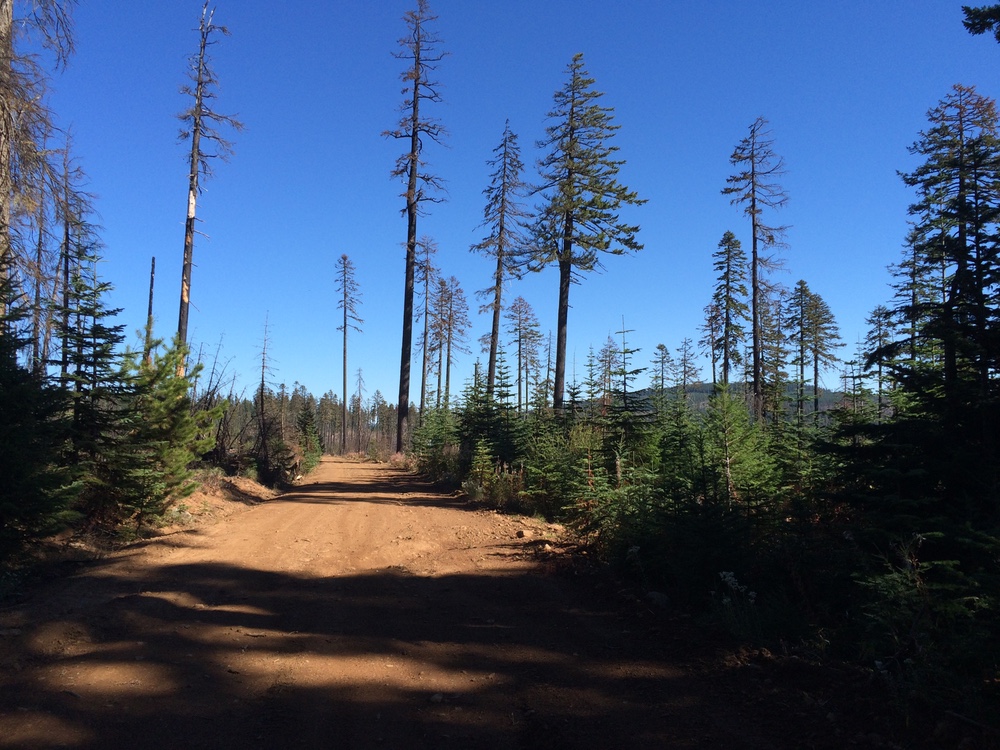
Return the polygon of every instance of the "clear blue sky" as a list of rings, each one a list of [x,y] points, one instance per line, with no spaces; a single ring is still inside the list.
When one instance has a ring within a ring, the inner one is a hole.
[[[911,196],[896,174],[916,164],[906,150],[924,126],[926,112],[958,82],[998,95],[1000,44],[965,33],[959,1],[822,3],[631,0],[616,5],[592,0],[435,0],[431,5],[448,57],[438,71],[444,102],[431,112],[451,131],[446,146],[425,149],[432,170],[447,182],[447,202],[430,208],[418,231],[438,240],[444,274],[458,276],[468,294],[489,284],[490,263],[467,249],[482,237],[481,218],[490,157],[508,117],[520,138],[530,180],[552,100],[573,54],[580,51],[621,128],[615,141],[626,164],[619,178],[649,202],[625,215],[642,226],[640,254],[608,259],[605,273],[590,275],[570,293],[569,354],[581,379],[589,345],[597,349],[624,322],[645,363],[661,341],[673,350],[686,335],[696,339],[713,281],[710,256],[726,229],[747,241],[747,221],[720,193],[731,170],[728,158],[757,115],[766,117],[789,172],[783,180],[790,202],[774,219],[791,226],[781,281],[790,287],[801,277],[831,305],[851,354],[872,308],[890,298],[886,266],[899,258]],[[214,64],[222,84],[217,109],[244,120],[232,162],[220,165],[200,201],[192,295],[191,338],[211,349],[222,339],[222,356],[244,384],[255,382],[265,318],[269,319],[274,384],[300,382],[317,395],[340,388],[341,356],[333,278],[335,259],[346,252],[358,267],[365,333],[351,336],[349,367],[364,373],[368,398],[377,388],[392,403],[397,395],[405,224],[400,184],[388,176],[402,146],[379,135],[396,123],[402,63],[392,57],[411,1],[219,0],[215,19],[233,33],[214,48]],[[144,323],[150,256],[157,256],[156,331],[168,338],[176,328],[186,191],[185,146],[177,142],[186,56],[195,50],[200,0],[145,1],[87,0],[75,12],[78,51],[66,72],[53,76],[53,105],[62,124],[73,127],[76,151],[97,200],[106,248],[103,271],[130,334]],[[555,326],[557,280],[554,268],[513,285],[507,299],[522,295],[533,305],[546,332]],[[459,363],[456,391],[472,371],[471,356]],[[490,326],[483,315],[474,319],[473,344]],[[419,397],[419,367],[415,367],[411,401]]]

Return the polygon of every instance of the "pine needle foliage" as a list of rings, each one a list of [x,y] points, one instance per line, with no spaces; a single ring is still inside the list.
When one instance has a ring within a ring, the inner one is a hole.
[[[0,293],[5,303],[2,308],[8,312],[0,319],[0,440],[4,447],[0,454],[0,493],[0,564],[12,559],[31,541],[58,530],[76,518],[70,507],[74,489],[69,472],[61,460],[62,443],[67,431],[65,396],[40,373],[24,367],[19,360],[29,345],[29,340],[18,332],[28,312],[18,304],[9,275],[0,273]]]
[[[553,390],[553,407],[558,412],[562,410],[565,389],[567,330],[570,283],[581,274],[600,268],[603,254],[619,255],[643,249],[637,238],[639,227],[623,221],[618,214],[622,207],[643,204],[644,200],[618,181],[618,173],[625,162],[615,156],[619,149],[609,142],[619,128],[613,121],[613,110],[600,104],[603,93],[593,89],[595,81],[585,69],[582,54],[576,54],[567,69],[567,81],[555,94],[546,134],[536,145],[546,153],[537,163],[542,183],[535,188],[542,199],[533,229],[533,256],[530,267],[536,270],[554,263],[559,269],[559,294],[556,351]]]

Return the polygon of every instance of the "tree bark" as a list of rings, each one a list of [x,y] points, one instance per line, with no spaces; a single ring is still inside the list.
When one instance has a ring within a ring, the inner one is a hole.
[[[143,358],[148,364],[152,363],[151,355],[153,336],[153,313],[154,291],[155,267],[155,255],[151,260],[147,317],[146,327],[144,341],[144,353]]]
[[[178,341],[183,347],[188,341],[188,331],[190,296],[198,187],[200,174],[199,161],[201,153],[201,139],[205,78],[205,58],[207,46],[208,33],[203,12],[199,47],[197,75],[191,134],[191,146],[188,194],[183,251],[182,274],[178,326]],[[182,378],[185,373],[185,363],[183,359],[178,365],[177,375]]]
[[[553,389],[553,409],[556,414],[562,414],[564,398],[567,338],[569,295],[572,280],[574,216],[568,211],[564,217],[562,248],[559,258],[559,296],[557,318],[557,331],[556,356]]]
[[[413,306],[416,256],[418,204],[418,177],[420,142],[419,135],[419,117],[421,56],[420,25],[414,30],[417,37],[414,49],[412,108],[410,122],[410,144],[408,180],[406,197],[407,231],[400,368],[400,381],[398,398],[396,452],[402,453],[406,444],[409,419],[409,399],[412,346]]]

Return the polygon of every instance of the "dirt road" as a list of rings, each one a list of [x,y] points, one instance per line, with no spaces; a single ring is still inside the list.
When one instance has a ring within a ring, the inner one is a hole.
[[[553,571],[553,555],[543,551],[554,529],[538,521],[500,516],[435,493],[397,469],[327,459],[297,491],[210,525],[193,527],[135,546],[41,586],[26,601],[0,612],[0,747],[141,748],[733,748],[838,747],[858,729],[839,727],[827,708],[801,701],[758,670],[713,664],[709,649],[690,643],[694,627],[637,601],[631,612],[616,591],[594,578]]]

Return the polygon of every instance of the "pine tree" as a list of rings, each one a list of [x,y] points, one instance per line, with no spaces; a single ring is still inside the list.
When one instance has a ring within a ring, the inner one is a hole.
[[[690,338],[685,337],[676,352],[675,386],[681,398],[687,400],[692,386],[700,381],[700,371],[695,363],[696,353],[694,343]]]
[[[337,261],[336,270],[336,288],[339,294],[337,308],[342,311],[342,323],[336,328],[343,333],[342,354],[343,366],[342,370],[343,388],[343,415],[341,439],[341,452],[346,453],[347,438],[346,433],[347,418],[346,409],[347,402],[348,342],[348,333],[350,329],[361,333],[360,327],[363,322],[358,313],[361,301],[359,287],[355,277],[355,267],[347,255],[343,254]]]
[[[478,360],[475,364],[472,378],[463,389],[460,406],[457,410],[457,430],[460,448],[460,459],[465,470],[471,466],[474,452],[484,454],[491,470],[495,465],[497,449],[495,443],[501,432],[501,423],[499,411],[487,390]],[[480,483],[484,477],[479,477]]]
[[[513,401],[512,383],[504,349],[500,348],[498,352],[496,378],[493,396],[493,401],[500,414],[500,430],[494,441],[496,456],[501,465],[512,467],[521,456],[523,452],[525,422],[518,417],[517,405]]]
[[[712,351],[718,355],[721,365],[720,383],[729,385],[732,368],[740,366],[742,360],[740,352],[746,338],[743,324],[748,320],[747,290],[746,283],[747,260],[739,241],[732,232],[727,230],[720,241],[717,250],[713,255],[713,267],[717,274],[712,300],[718,319],[717,334],[712,343]]]
[[[134,437],[139,426],[134,406],[136,392],[134,379],[129,376],[119,348],[123,340],[123,326],[111,324],[111,319],[120,311],[106,307],[105,300],[111,290],[110,284],[101,280],[97,274],[98,254],[90,230],[82,229],[73,246],[73,272],[70,285],[69,327],[60,331],[67,358],[67,373],[62,381],[71,409],[66,461],[74,470],[74,476],[79,485],[75,506],[94,526],[113,527],[137,515],[142,516],[148,498],[162,495],[164,490],[162,478],[151,463],[152,447]]]
[[[417,220],[424,202],[438,202],[442,200],[434,194],[442,188],[440,179],[426,170],[422,147],[429,141],[440,142],[447,132],[438,121],[428,117],[422,104],[441,102],[437,83],[431,79],[445,55],[437,50],[442,41],[429,28],[436,19],[425,0],[418,0],[416,9],[407,12],[403,17],[409,33],[398,41],[402,50],[394,55],[409,62],[402,75],[404,100],[400,108],[401,116],[397,129],[386,131],[383,135],[408,142],[408,150],[397,159],[392,176],[402,179],[406,186],[404,194],[407,223],[406,256],[405,262],[400,376],[397,421],[396,452],[403,452],[408,430],[410,375],[415,274],[417,259]]]
[[[1000,404],[994,376],[1000,366],[1000,347],[996,346],[1000,239],[1000,194],[995,187],[1000,179],[1000,143],[995,102],[969,87],[958,85],[928,113],[929,126],[909,150],[925,160],[912,172],[902,175],[904,182],[916,190],[917,200],[910,208],[913,226],[908,238],[907,284],[901,284],[894,313],[909,326],[908,336],[875,350],[869,360],[887,367],[907,401],[906,412],[897,415],[897,425],[916,419],[922,423],[919,436],[906,435],[928,454],[941,493],[970,518],[982,513],[992,515],[1000,502],[1000,475],[997,471],[996,425]]]
[[[649,434],[650,415],[644,399],[634,388],[635,379],[647,368],[633,366],[634,357],[640,350],[628,345],[627,335],[633,331],[625,328],[623,320],[623,328],[615,334],[620,336],[620,346],[617,350],[617,366],[612,372],[612,394],[608,415],[608,428],[605,438],[605,453],[613,462],[613,466],[618,483],[622,482],[623,470],[622,460],[626,459],[631,466],[646,464],[649,460],[647,438]]]
[[[315,403],[302,403],[297,413],[296,424],[299,435],[299,447],[302,453],[303,459],[301,468],[303,473],[308,472],[318,464],[322,455],[319,433],[316,418]]]
[[[432,258],[438,251],[437,245],[431,237],[424,235],[418,243],[418,251],[419,255],[416,270],[415,283],[421,285],[422,314],[423,326],[420,344],[421,355],[421,377],[419,411],[421,419],[425,408],[427,392],[427,380],[430,357],[429,349],[431,290],[437,286],[438,271],[433,264]]]
[[[761,378],[762,418],[770,423],[774,431],[779,432],[783,428],[789,374],[787,370],[789,361],[788,338],[786,329],[784,312],[787,300],[787,294],[783,289],[779,289],[776,295],[764,297],[760,312],[761,344],[760,358]]]
[[[516,360],[516,372],[517,404],[519,413],[525,411],[529,402],[529,387],[532,382],[532,374],[537,373],[539,366],[539,348],[541,337],[538,320],[531,306],[524,298],[519,296],[511,304],[505,316],[509,324],[507,332],[513,336],[514,347],[517,353]]]
[[[872,359],[875,370],[877,407],[875,420],[880,421],[887,405],[887,397],[886,392],[889,387],[887,380],[887,369],[881,357],[873,358],[873,353],[885,350],[894,339],[895,327],[890,310],[884,305],[878,305],[866,319],[866,323],[871,327],[865,337],[862,361]]]
[[[784,161],[774,153],[767,121],[760,116],[751,125],[749,135],[738,144],[730,158],[730,162],[741,171],[729,177],[722,193],[731,196],[731,204],[742,205],[744,214],[750,218],[751,226],[750,289],[751,296],[750,305],[752,357],[751,395],[753,416],[759,420],[764,414],[763,339],[764,335],[762,318],[767,296],[765,273],[777,265],[773,255],[767,254],[769,250],[779,246],[786,227],[774,226],[763,223],[762,215],[765,208],[776,209],[783,207],[787,201],[787,196],[775,179],[784,174]]]
[[[950,94],[927,114],[931,125],[909,151],[925,158],[924,163],[911,173],[903,175],[904,183],[918,190],[919,200],[909,208],[915,222],[917,264],[942,271],[942,294],[938,303],[928,303],[927,320],[917,337],[936,339],[942,346],[945,399],[955,409],[967,396],[962,390],[975,387],[981,400],[990,396],[990,373],[996,368],[995,319],[991,309],[995,304],[998,269],[996,255],[998,219],[1000,215],[1000,193],[995,189],[1000,148],[995,101],[978,94],[974,88],[956,85]]]
[[[817,420],[819,415],[819,388],[821,368],[832,368],[839,360],[835,351],[843,346],[838,327],[832,312],[827,304],[820,295],[813,293],[810,299],[806,330],[807,342],[812,368],[813,400],[813,413]]]
[[[875,333],[868,364],[882,364],[893,383],[892,410],[871,425],[848,424],[842,434],[847,462],[839,479],[859,520],[857,542],[879,562],[861,576],[864,611],[877,625],[869,639],[880,652],[915,675],[952,673],[964,688],[995,672],[1000,661],[995,613],[1000,594],[995,573],[1000,541],[1000,476],[997,451],[1000,398],[996,375],[1000,366],[997,326],[1000,232],[1000,154],[995,103],[969,87],[957,85],[928,113],[928,124],[910,150],[922,163],[901,177],[915,192],[905,262],[890,320],[899,324],[899,337],[884,344],[881,330]]]
[[[669,384],[673,382],[675,365],[669,350],[665,344],[659,343],[656,347],[656,352],[652,361],[652,378],[653,404],[655,412],[658,418],[663,416],[665,409]]]
[[[482,226],[489,227],[489,235],[470,249],[496,260],[492,286],[477,293],[491,300],[482,309],[492,311],[492,325],[489,337],[489,358],[487,370],[487,391],[492,394],[495,385],[497,353],[499,344],[503,292],[507,279],[520,273],[523,249],[525,242],[522,225],[528,214],[519,200],[527,189],[522,177],[523,168],[517,136],[511,131],[508,119],[500,144],[493,151],[495,157],[487,163],[494,169],[491,178],[491,183],[484,191],[487,201]]]
[[[71,518],[69,504],[72,498],[69,473],[61,459],[62,441],[66,434],[66,401],[63,394],[49,383],[41,372],[27,369],[18,362],[19,355],[27,349],[29,341],[17,332],[28,311],[19,307],[10,274],[3,272],[0,276],[0,309],[6,311],[0,318],[0,432],[4,437],[4,446],[0,454],[0,555],[0,565],[17,554],[24,544],[55,530]],[[10,254],[0,253],[0,265],[8,265]]]
[[[128,436],[132,444],[147,453],[155,481],[135,512],[135,525],[140,526],[147,517],[160,515],[173,503],[190,495],[198,486],[192,479],[191,464],[200,459],[211,449],[215,441],[212,429],[226,407],[223,401],[210,410],[195,412],[190,397],[192,380],[198,376],[202,365],[196,364],[184,377],[177,374],[179,367],[188,358],[187,348],[176,340],[160,354],[158,342],[154,342],[150,359],[133,352],[127,355],[125,370],[133,386],[130,409],[135,415],[134,426]]]
[[[757,504],[772,500],[777,493],[775,464],[768,447],[767,437],[760,422],[752,421],[744,402],[733,398],[726,387],[712,395],[705,418],[705,436],[708,455],[707,465],[712,467],[714,477],[711,492],[713,499],[728,506],[742,504],[748,514]]]
[[[719,338],[719,332],[722,326],[721,312],[715,304],[710,303],[703,309],[704,321],[698,330],[704,335],[698,341],[698,345],[709,355],[711,367],[711,380],[713,387],[718,384],[719,356],[715,345]]]
[[[947,270],[943,263],[927,263],[923,249],[936,241],[931,236],[940,238],[940,233],[934,230],[930,220],[911,225],[904,248],[904,256],[900,262],[890,267],[890,272],[895,280],[892,284],[895,304],[889,311],[893,324],[897,327],[900,337],[884,342],[885,350],[872,351],[873,355],[894,359],[905,357],[911,366],[915,366],[918,361],[938,369],[942,363],[939,342],[921,334],[930,318],[932,311],[940,305],[946,292]]]
[[[465,343],[468,339],[468,330],[471,324],[468,314],[468,305],[463,291],[457,279],[453,276],[446,280],[440,278],[434,302],[431,335],[431,350],[438,353],[438,408],[442,406],[441,400],[443,394],[443,409],[449,407],[451,370],[457,353],[470,353]],[[444,380],[442,389],[442,376]]]
[[[978,7],[962,6],[964,17],[963,24],[970,34],[977,35],[992,32],[996,40],[1000,43],[1000,5],[996,4]]]
[[[553,123],[546,128],[546,137],[536,145],[548,153],[537,162],[542,183],[537,189],[543,199],[534,228],[534,269],[555,263],[559,270],[559,298],[552,405],[557,413],[562,410],[565,386],[569,290],[574,277],[600,267],[601,254],[619,255],[643,248],[636,238],[640,227],[622,222],[618,212],[624,206],[645,203],[616,179],[624,161],[613,158],[618,149],[608,143],[620,126],[613,124],[612,109],[598,104],[602,93],[592,89],[595,82],[584,68],[583,56],[577,53],[568,67],[568,81],[554,96],[554,106],[549,115]]]

